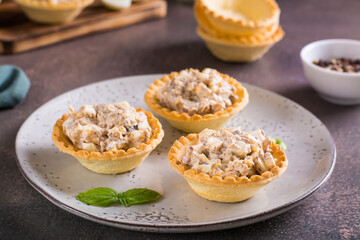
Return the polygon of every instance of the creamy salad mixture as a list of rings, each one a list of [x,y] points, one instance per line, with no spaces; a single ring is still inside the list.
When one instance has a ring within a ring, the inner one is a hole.
[[[138,112],[126,102],[122,102],[113,104],[84,105],[77,112],[70,108],[70,115],[66,121],[62,125],[64,133],[71,141],[74,145],[80,149],[86,150],[90,152],[94,151],[103,152],[108,151],[125,150],[132,147],[136,147],[141,143],[146,142],[151,136],[152,130],[147,120],[147,116],[142,112]]]
[[[222,129],[218,131],[206,129],[199,133],[199,139],[198,143],[187,147],[181,161],[190,168],[209,174],[211,176],[233,176],[238,177],[245,176],[249,177],[253,175],[261,174],[272,169],[275,165],[276,159],[273,158],[272,151],[269,146],[272,141],[269,137],[265,138],[264,132],[259,129],[252,132],[245,132],[238,128],[231,129]]]
[[[182,70],[177,77],[175,77],[169,81],[158,91],[156,96],[158,99],[160,105],[169,109],[182,113],[188,113],[190,116],[196,114],[203,115],[211,113],[215,113],[232,105],[232,100],[236,99],[235,91],[235,87],[231,85],[214,69],[206,68],[201,72],[197,70],[193,69]]]

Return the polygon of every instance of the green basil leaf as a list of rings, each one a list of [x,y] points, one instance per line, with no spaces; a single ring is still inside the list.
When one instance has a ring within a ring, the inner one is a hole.
[[[125,198],[125,193],[120,191],[118,193],[118,197],[119,199],[124,198]]]
[[[116,203],[119,201],[118,197],[118,193],[114,190],[110,188],[100,187],[92,189],[91,189],[81,193],[76,196],[77,199],[82,202],[91,205],[103,207],[106,207]]]
[[[280,146],[283,151],[286,151],[287,147],[287,146],[282,140],[274,138],[270,138],[273,140],[274,140],[275,144],[281,145]]]
[[[127,206],[129,205],[126,198],[119,198],[120,203],[125,207],[129,207]]]
[[[130,205],[138,204],[153,201],[157,199],[161,196],[158,192],[144,188],[135,188],[129,190],[124,193],[126,201],[127,204]]]

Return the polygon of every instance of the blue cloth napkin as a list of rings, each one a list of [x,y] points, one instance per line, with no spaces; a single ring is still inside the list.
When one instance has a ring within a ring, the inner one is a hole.
[[[15,66],[9,65],[2,65],[0,68],[0,109],[14,107],[20,103],[26,96],[30,87],[30,82],[28,78],[24,72],[19,68]]]

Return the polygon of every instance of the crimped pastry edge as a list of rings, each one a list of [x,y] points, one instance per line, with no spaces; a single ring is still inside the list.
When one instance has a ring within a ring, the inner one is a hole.
[[[272,155],[278,160],[276,166],[269,171],[265,172],[260,175],[254,175],[249,178],[245,176],[239,177],[225,176],[227,177],[212,176],[211,178],[208,174],[196,171],[198,170],[190,169],[182,163],[181,158],[185,149],[189,145],[193,145],[197,143],[199,138],[199,134],[190,134],[186,136],[183,136],[173,144],[173,145],[170,149],[168,156],[168,160],[172,168],[173,168],[180,174],[184,177],[195,181],[201,183],[212,185],[236,186],[249,185],[253,184],[262,185],[266,184],[272,181],[284,173],[288,165],[288,161],[283,150],[281,150],[280,146],[272,142],[270,147],[273,151]]]
[[[224,45],[234,46],[234,47],[238,46],[245,47],[254,47],[272,45],[279,41],[283,38],[285,34],[281,26],[278,26],[278,27],[275,33],[270,37],[266,39],[262,39],[255,36],[253,37],[234,37],[226,35],[222,35],[215,37],[205,31],[207,30],[199,26],[197,29],[197,33],[204,41],[208,41],[213,42]]]
[[[271,24],[268,26],[258,29],[244,30],[245,32],[240,31],[240,33],[235,32],[231,33],[224,32],[218,29],[214,28],[204,14],[199,4],[195,3],[194,6],[194,11],[195,17],[200,27],[206,32],[210,35],[217,38],[223,38],[234,39],[234,41],[242,42],[246,43],[259,42],[267,41],[267,39],[271,38],[278,29],[278,23]]]
[[[141,111],[145,113],[147,117],[149,124],[152,129],[152,135],[150,139],[145,143],[141,143],[135,148],[131,148],[126,150],[108,151],[103,153],[97,152],[88,152],[88,151],[79,149],[71,143],[70,139],[63,133],[62,124],[70,115],[65,114],[59,119],[57,121],[53,128],[52,139],[54,143],[58,148],[62,152],[69,154],[76,158],[87,160],[103,161],[114,160],[122,160],[126,161],[127,158],[131,158],[135,156],[141,156],[148,153],[154,149],[161,141],[164,135],[161,125],[157,118],[155,118],[151,112],[146,111],[141,108],[137,108],[137,112]]]
[[[204,2],[203,0],[196,0],[196,4],[200,4],[198,5],[204,10],[206,14],[208,14],[216,19],[218,19],[225,22],[225,23],[238,24],[245,27],[260,27],[267,26],[274,22],[276,18],[279,18],[280,14],[280,9],[277,3],[273,0],[264,0],[264,2],[270,6],[272,10],[272,13],[270,17],[266,19],[262,19],[255,21],[254,20],[246,21],[240,19],[236,20],[228,17],[223,16],[217,13],[217,12],[210,9],[208,7]]]
[[[176,111],[172,111],[167,108],[161,106],[158,102],[156,97],[156,93],[160,87],[173,78],[180,74],[177,72],[173,72],[168,75],[165,75],[160,79],[155,80],[149,87],[145,94],[144,99],[147,105],[152,111],[169,120],[170,120],[188,123],[193,122],[205,122],[215,120],[221,118],[227,118],[233,115],[243,109],[247,104],[249,100],[249,96],[247,90],[238,82],[233,78],[225,74],[219,73],[227,82],[236,88],[236,94],[238,97],[232,105],[223,110],[217,112],[213,114],[209,114],[203,115],[195,114],[191,116],[186,113],[180,113]]]

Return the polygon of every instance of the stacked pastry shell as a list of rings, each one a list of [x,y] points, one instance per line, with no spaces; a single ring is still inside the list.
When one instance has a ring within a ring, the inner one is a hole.
[[[197,33],[203,40],[213,55],[224,61],[239,62],[249,62],[254,61],[262,57],[272,46],[283,38],[284,32],[279,24],[280,10],[277,3],[273,0],[196,0],[194,7],[195,16],[199,25],[197,29]],[[234,16],[234,12],[240,15],[247,15],[248,17],[241,18]]]

